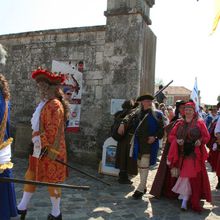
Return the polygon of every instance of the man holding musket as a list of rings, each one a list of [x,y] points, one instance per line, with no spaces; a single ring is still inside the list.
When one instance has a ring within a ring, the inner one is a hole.
[[[137,111],[136,115],[131,117],[135,117],[134,130],[134,135],[131,142],[130,156],[136,159],[137,161],[140,177],[140,182],[137,188],[132,196],[135,199],[141,199],[143,195],[146,191],[146,186],[149,168],[149,166],[153,165],[156,163],[158,148],[159,150],[159,141],[163,136],[164,132],[163,130],[163,126],[162,113],[158,111],[153,109],[152,104],[154,97],[149,94],[138,97],[136,101],[140,103],[141,105],[140,111]],[[124,133],[124,127],[127,122],[131,116],[127,115],[123,120],[118,130],[119,135]]]

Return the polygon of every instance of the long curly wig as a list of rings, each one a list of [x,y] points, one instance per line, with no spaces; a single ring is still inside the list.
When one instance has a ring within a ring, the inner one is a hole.
[[[8,82],[4,76],[4,75],[0,73],[0,89],[5,100],[9,100],[10,98],[10,92]]]

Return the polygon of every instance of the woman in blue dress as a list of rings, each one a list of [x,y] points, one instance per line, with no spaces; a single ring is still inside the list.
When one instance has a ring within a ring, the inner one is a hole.
[[[5,78],[1,73],[0,75],[0,177],[4,177],[11,178],[12,176],[12,169],[13,165],[11,162],[11,144],[13,139],[11,137],[10,139],[9,128],[10,115],[9,100],[10,96],[9,87],[7,82]],[[0,219],[3,220],[8,220],[12,217],[16,217],[17,215],[16,202],[15,192],[13,183],[10,183],[0,182]]]

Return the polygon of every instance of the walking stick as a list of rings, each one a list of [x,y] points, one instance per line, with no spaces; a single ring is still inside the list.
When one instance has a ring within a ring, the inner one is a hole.
[[[65,184],[54,183],[44,182],[28,180],[18,179],[14,178],[0,177],[0,182],[10,182],[24,184],[38,185],[45,186],[59,187],[63,188],[76,189],[88,190],[91,188],[88,186],[81,186]]]
[[[74,170],[87,176],[89,176],[89,177],[94,179],[105,184],[109,186],[110,186],[112,185],[108,183],[103,180],[101,180],[101,179],[86,172],[72,166],[58,159],[55,159],[55,161]]]

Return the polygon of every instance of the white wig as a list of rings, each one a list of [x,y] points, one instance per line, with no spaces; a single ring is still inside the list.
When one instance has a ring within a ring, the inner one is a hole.
[[[3,46],[0,44],[0,64],[3,64],[3,66],[6,62],[7,53]]]

